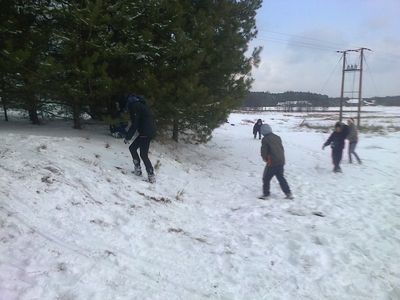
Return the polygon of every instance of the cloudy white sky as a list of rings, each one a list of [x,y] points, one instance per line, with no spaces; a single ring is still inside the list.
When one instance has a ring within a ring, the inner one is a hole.
[[[255,80],[252,90],[257,91],[284,92],[289,90],[300,91],[308,91],[326,94],[330,96],[339,96],[340,92],[341,68],[340,55],[335,50],[354,49],[361,47],[370,48],[374,51],[366,53],[366,63],[364,75],[363,97],[395,95],[400,95],[400,0],[264,0],[263,7],[258,11],[257,24],[259,31],[257,39],[252,42],[251,46],[263,46],[260,68],[252,70]],[[355,78],[352,73],[348,73],[346,83],[346,92],[357,91],[358,74]],[[357,63],[358,57],[350,54],[348,64]]]

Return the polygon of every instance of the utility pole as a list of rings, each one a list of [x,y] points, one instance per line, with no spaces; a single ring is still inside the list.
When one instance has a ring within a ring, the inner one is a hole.
[[[365,48],[363,47],[359,49],[360,53],[360,67],[359,71],[360,73],[359,80],[359,84],[358,103],[357,122],[357,127],[360,128],[361,124],[361,114],[362,96],[362,82],[363,68],[364,54],[364,50],[372,51],[370,50],[372,49]]]
[[[339,53],[343,53],[343,55],[342,60],[343,58],[342,73],[341,89],[340,100],[340,108],[339,119],[340,123],[342,121],[343,113],[343,109],[344,91],[344,83],[345,75],[346,59],[346,55],[347,51],[336,51]]]
[[[343,55],[342,75],[340,103],[339,121],[342,122],[343,116],[343,111],[344,93],[345,76],[346,72],[360,72],[359,82],[358,97],[358,101],[357,122],[357,126],[360,127],[361,119],[362,92],[362,74],[363,70],[364,50],[372,51],[369,49],[363,47],[359,49],[350,49],[342,51],[337,51],[337,53],[342,53]],[[360,52],[360,61],[359,68],[355,65],[356,66],[351,65],[346,67],[346,54],[349,52]]]

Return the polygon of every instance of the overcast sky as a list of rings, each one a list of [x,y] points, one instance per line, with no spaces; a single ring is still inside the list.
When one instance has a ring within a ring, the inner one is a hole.
[[[364,74],[363,97],[395,95],[400,95],[400,0],[264,0],[263,7],[258,11],[257,20],[257,25],[259,32],[257,39],[252,42],[251,46],[263,46],[260,68],[253,70],[254,81],[252,91],[282,92],[290,90],[297,91],[308,91],[326,94],[330,96],[340,96],[341,66],[340,55],[335,50],[354,49],[361,47],[370,48],[374,51],[366,53],[366,66]],[[358,91],[358,76],[348,72],[345,92]],[[350,54],[348,64],[356,64],[358,57]],[[353,96],[349,92],[346,96]]]

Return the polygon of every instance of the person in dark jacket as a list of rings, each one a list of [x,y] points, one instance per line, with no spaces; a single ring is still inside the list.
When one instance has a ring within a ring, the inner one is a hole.
[[[131,124],[124,140],[125,144],[129,143],[129,142],[137,131],[137,136],[129,147],[133,159],[134,167],[134,173],[140,177],[142,174],[141,167],[140,163],[141,163],[140,159],[142,159],[148,175],[149,182],[154,183],[155,181],[154,169],[148,155],[151,140],[155,137],[156,130],[154,120],[152,113],[142,97],[129,94],[127,102],[127,108],[130,114]],[[140,148],[140,158],[136,151]]]
[[[323,151],[326,146],[330,145],[332,150],[332,160],[334,167],[333,171],[336,172],[342,172],[340,165],[341,159],[342,159],[342,155],[345,144],[345,140],[348,134],[348,126],[340,122],[336,122],[334,131],[323,145],[322,150],[323,148]]]
[[[261,150],[261,156],[266,164],[263,175],[263,196],[260,197],[260,199],[267,199],[270,195],[270,183],[271,179],[275,176],[279,183],[282,190],[285,194],[287,199],[293,199],[293,197],[289,186],[284,176],[284,168],[285,160],[284,149],[282,143],[281,138],[273,133],[271,127],[267,124],[262,124],[260,131],[263,136]]]
[[[352,118],[350,118],[347,122],[349,130],[349,132],[347,136],[347,140],[349,141],[348,150],[349,163],[352,163],[352,156],[353,154],[356,158],[359,164],[361,164],[361,160],[355,151],[356,146],[358,142],[358,132],[356,127],[354,123],[354,119]]]
[[[255,140],[258,132],[259,138],[260,140],[261,138],[261,131],[260,131],[262,124],[263,124],[261,119],[258,119],[253,128],[253,132],[254,138]]]

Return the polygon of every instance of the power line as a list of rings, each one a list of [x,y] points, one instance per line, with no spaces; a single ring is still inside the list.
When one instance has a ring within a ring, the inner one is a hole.
[[[304,45],[312,47],[316,47],[321,48],[336,50],[338,48],[331,45],[321,44],[323,43],[317,43],[309,41],[305,41],[289,39],[283,37],[265,36],[260,36],[260,38],[269,39],[277,41],[281,41],[287,43]]]
[[[379,95],[379,92],[375,81],[372,75],[371,69],[368,63],[367,62],[367,61],[364,57],[364,61],[366,65],[366,70],[369,75],[374,87],[376,94],[377,95]]]
[[[326,40],[314,38],[309,37],[295,34],[269,30],[259,30],[259,32],[263,32],[267,33],[267,35],[261,35],[259,39],[269,39],[272,41],[276,42],[280,41],[288,43],[296,44],[306,47],[310,46],[310,48],[322,48],[328,50],[332,49],[336,50],[337,47],[347,48],[349,46],[343,43],[331,42]],[[375,56],[380,56],[390,60],[396,60],[396,61],[400,60],[400,54],[392,53],[378,50],[374,49]],[[285,37],[294,37],[295,40],[284,38]],[[274,35],[278,35],[278,37],[272,36],[268,35],[270,33]],[[358,48],[356,47],[350,47],[353,48]],[[280,38],[279,36],[284,36]]]
[[[348,46],[341,43],[330,42],[325,40],[308,37],[294,34],[280,32],[276,31],[267,30],[263,30],[261,31],[268,32],[274,34],[292,37],[296,37],[294,38],[305,40],[309,42],[317,42],[321,44],[330,45],[330,47],[344,47]]]
[[[263,41],[279,43],[288,45],[295,46],[317,50],[329,51],[331,52],[336,50],[336,48],[316,44],[312,43],[296,41],[292,41],[290,40],[272,37],[259,37],[258,39]]]
[[[326,86],[329,82],[331,79],[333,75],[336,71],[342,59],[342,56],[341,56],[335,65],[333,69],[327,79],[324,83],[320,89],[320,94],[323,94],[323,92]]]

